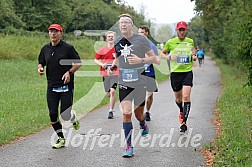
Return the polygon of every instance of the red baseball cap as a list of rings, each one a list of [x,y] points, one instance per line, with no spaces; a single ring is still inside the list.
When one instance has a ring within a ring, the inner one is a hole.
[[[183,21],[181,21],[177,23],[176,29],[178,29],[182,28],[187,29],[187,23]]]
[[[63,28],[58,24],[53,24],[49,26],[48,30],[53,29],[60,30],[58,31],[63,31]]]

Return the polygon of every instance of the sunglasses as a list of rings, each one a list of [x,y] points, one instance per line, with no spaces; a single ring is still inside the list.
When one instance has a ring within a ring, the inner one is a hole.
[[[49,32],[52,33],[56,33],[60,31],[55,29],[54,29],[50,29]]]
[[[180,28],[179,30],[180,32],[185,31],[187,30],[183,28]]]

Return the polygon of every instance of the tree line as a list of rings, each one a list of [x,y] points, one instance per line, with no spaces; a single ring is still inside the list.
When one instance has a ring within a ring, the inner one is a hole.
[[[64,28],[65,33],[72,32],[75,30],[79,30],[83,31],[88,30],[107,30],[118,21],[118,16],[123,13],[130,13],[134,18],[136,27],[145,24],[150,25],[150,20],[146,21],[144,14],[144,12],[140,13],[136,12],[133,7],[127,5],[124,0],[55,0],[51,1],[45,0],[21,0],[0,0],[0,29],[15,29],[20,30],[45,32],[50,24],[55,23],[61,24]],[[248,76],[248,85],[252,85],[252,39],[252,1],[248,0],[190,0],[195,2],[195,11],[197,12],[197,16],[193,18],[189,24],[190,30],[188,36],[192,37],[195,41],[196,45],[200,45],[209,46],[218,58],[223,59],[224,63],[231,64],[231,65],[238,64],[238,66],[247,72]]]
[[[196,17],[191,20],[190,26],[193,30],[194,34],[192,34],[198,42],[203,41],[202,44],[210,46],[217,57],[223,60],[224,63],[237,66],[233,66],[236,68],[238,67],[247,72],[248,77],[248,81],[247,85],[252,86],[252,9],[252,0],[190,0],[195,2],[195,9],[199,17]]]
[[[118,21],[118,16],[123,13],[130,13],[134,17],[136,24],[146,24],[144,15],[136,12],[133,7],[126,5],[125,1],[121,0],[55,0],[51,1],[45,0],[22,0],[22,2],[19,0],[0,0],[0,29],[20,29],[28,31],[38,31],[43,32],[47,29],[49,25],[53,23],[57,23],[61,24],[64,28],[64,32],[72,32],[75,30],[104,30],[108,29]]]

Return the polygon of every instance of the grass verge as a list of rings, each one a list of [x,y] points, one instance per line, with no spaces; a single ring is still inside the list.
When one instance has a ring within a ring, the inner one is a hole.
[[[212,152],[212,155],[214,155],[213,166],[252,166],[252,158],[251,154],[252,150],[252,117],[251,113],[252,109],[252,87],[244,87],[247,80],[245,72],[239,69],[232,66],[223,64],[220,60],[215,60],[220,68],[222,77],[222,82],[223,90],[222,95],[217,104],[216,113],[219,117],[220,127],[219,133],[215,142],[206,147]]]

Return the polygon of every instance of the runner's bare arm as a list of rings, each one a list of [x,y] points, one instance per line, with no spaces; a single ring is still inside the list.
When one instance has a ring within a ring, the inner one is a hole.
[[[191,51],[192,60],[195,61],[197,60],[196,48],[195,50],[194,46]]]

